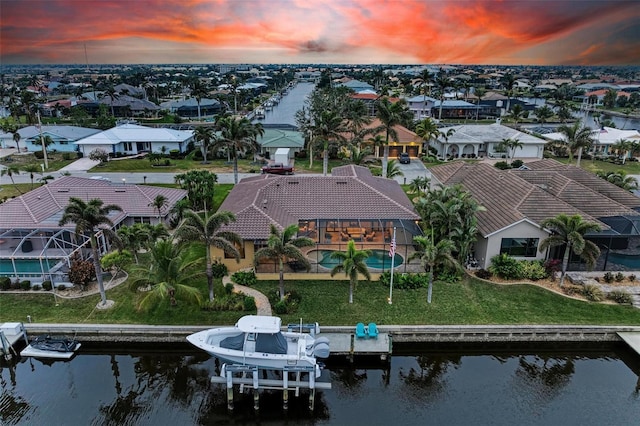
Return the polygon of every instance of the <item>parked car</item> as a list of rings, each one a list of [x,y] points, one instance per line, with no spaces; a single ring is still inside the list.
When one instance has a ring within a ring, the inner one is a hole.
[[[398,156],[398,161],[402,164],[409,164],[411,161],[409,154],[405,152],[404,152],[399,155]]]
[[[285,165],[281,163],[274,163],[269,165],[262,167],[262,173],[281,174],[286,175],[290,175],[294,173],[294,168],[291,166]]]

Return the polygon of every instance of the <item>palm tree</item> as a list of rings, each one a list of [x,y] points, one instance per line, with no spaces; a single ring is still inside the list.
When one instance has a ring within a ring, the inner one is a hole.
[[[424,177],[418,176],[410,182],[409,188],[411,192],[415,194],[420,193],[424,193],[428,188],[430,183],[430,179],[426,177]]]
[[[539,249],[541,252],[551,247],[564,246],[564,251],[560,282],[560,286],[563,286],[570,255],[575,254],[581,257],[591,268],[601,253],[596,244],[584,238],[585,234],[592,232],[596,232],[600,230],[600,226],[596,223],[584,221],[580,215],[575,215],[569,216],[565,214],[561,214],[553,218],[549,218],[541,222],[540,226],[552,232],[551,235],[541,242]]]
[[[198,121],[201,121],[201,107],[200,107],[202,99],[208,95],[208,91],[205,85],[203,85],[201,81],[197,78],[192,81],[191,87],[191,94],[196,100],[198,108]]]
[[[425,118],[418,123],[416,127],[415,133],[425,142],[425,151],[427,156],[430,156],[430,150],[429,152],[431,138],[432,139],[436,138],[441,134],[435,122],[430,118]]]
[[[220,138],[215,143],[215,145],[220,145],[225,147],[230,153],[233,159],[234,183],[238,184],[238,153],[246,150],[256,152],[259,148],[257,137],[264,135],[264,129],[260,123],[252,124],[246,117],[238,118],[231,116],[221,116],[218,121],[217,124],[221,130]]]
[[[443,68],[441,68],[436,76],[435,83],[438,88],[439,92],[439,97],[440,103],[438,120],[440,121],[442,118],[442,112],[445,92],[447,87],[449,87],[451,83],[449,78]]]
[[[31,188],[29,189],[33,189],[34,183],[35,174],[41,174],[41,168],[35,164],[27,164],[22,167],[22,171],[29,173],[31,182]]]
[[[516,149],[520,148],[521,149],[523,148],[524,144],[516,138],[514,139],[509,138],[505,138],[498,144],[497,148],[500,150],[504,149],[508,152],[509,156],[510,162],[512,162],[515,155]]]
[[[19,166],[15,165],[9,165],[11,166],[6,166],[0,170],[0,177],[5,175],[9,177],[12,183],[18,192],[22,195],[23,193],[20,189],[16,184],[13,177],[15,175],[19,175],[21,170],[20,170]]]
[[[280,300],[284,300],[285,295],[284,280],[284,262],[292,260],[303,266],[308,271],[310,268],[310,263],[300,249],[304,247],[311,247],[316,244],[311,238],[305,237],[297,237],[298,225],[294,224],[288,226],[281,230],[271,223],[270,228],[270,235],[267,241],[267,246],[260,249],[254,254],[254,264],[257,266],[261,259],[269,259],[276,260],[279,265],[279,288]]]
[[[89,236],[96,276],[101,297],[101,305],[107,305],[106,294],[104,287],[100,261],[100,253],[96,235],[100,230],[107,236],[115,237],[115,234],[111,230],[113,223],[108,216],[111,211],[122,211],[121,207],[114,204],[104,205],[103,201],[99,199],[92,199],[85,203],[81,198],[71,197],[67,205],[59,222],[59,226],[63,226],[69,223],[75,223],[75,234]]]
[[[158,219],[160,219],[162,211],[162,210],[168,206],[168,201],[167,197],[161,194],[158,194],[147,206],[152,207],[157,211],[158,215]]]
[[[638,182],[636,178],[627,174],[627,172],[623,170],[619,170],[618,172],[607,172],[599,171],[595,174],[600,177],[617,186],[628,191],[637,190],[639,186]]]
[[[611,148],[616,150],[619,159],[621,160],[622,164],[625,164],[625,161],[633,147],[633,142],[621,138],[614,143]]]
[[[211,143],[216,140],[216,136],[212,128],[207,126],[198,126],[194,131],[194,138],[200,145],[203,157],[203,164],[208,164],[207,156]]]
[[[542,124],[542,128],[544,125],[552,116],[553,118],[554,113],[552,109],[546,105],[540,107],[535,110],[535,114],[538,121]]]
[[[434,272],[435,268],[442,267],[447,267],[455,269],[457,271],[461,270],[462,268],[456,259],[451,254],[455,247],[452,241],[447,239],[443,239],[434,244],[433,237],[433,233],[431,238],[420,236],[416,236],[413,240],[419,247],[409,258],[409,260],[420,259],[422,266],[427,273],[429,278],[428,285],[428,292],[427,301],[431,304]]]
[[[121,244],[123,248],[129,250],[133,256],[136,264],[139,264],[138,254],[143,247],[147,246],[150,238],[148,231],[142,224],[137,223],[132,226],[122,226],[116,231]]]
[[[176,306],[178,298],[198,305],[201,301],[200,291],[190,285],[201,273],[200,267],[202,262],[201,252],[194,248],[175,243],[172,239],[158,240],[150,250],[151,260],[151,266],[134,267],[133,278],[128,285],[131,290],[138,291],[143,288],[148,290],[143,298],[138,304],[139,309],[147,309],[168,297],[172,306]]]
[[[368,268],[365,262],[367,258],[371,255],[371,250],[357,250],[353,240],[349,240],[345,252],[335,251],[331,253],[331,258],[339,260],[339,263],[332,269],[330,273],[332,277],[339,272],[344,272],[349,279],[349,303],[353,304],[353,292],[358,280],[358,275],[362,274],[369,282],[371,278]]]
[[[587,127],[583,127],[580,120],[571,125],[563,125],[558,128],[558,132],[564,135],[565,141],[568,147],[569,157],[571,162],[573,158],[573,153],[577,148],[578,154],[576,165],[579,167],[583,148],[589,148],[594,141],[591,128]]]
[[[109,85],[105,90],[103,95],[110,98],[111,115],[115,118],[114,109],[114,105],[113,105],[115,100],[119,99],[120,95],[119,94],[115,89],[113,85]]]
[[[524,117],[524,111],[523,107],[519,104],[517,104],[513,106],[509,115],[514,121],[517,129],[519,121]]]
[[[510,111],[510,103],[511,97],[513,94],[513,89],[515,82],[515,77],[510,73],[508,73],[503,76],[503,85],[505,89],[505,91],[507,95],[507,103],[506,110],[508,114]]]
[[[421,71],[419,76],[420,82],[420,86],[422,87],[423,95],[423,108],[422,115],[425,115],[425,111],[424,109],[426,105],[426,101],[427,89],[428,88],[430,93],[431,84],[433,80],[433,74],[426,68]]]
[[[476,122],[479,118],[479,115],[480,105],[482,97],[486,94],[486,89],[483,87],[477,87],[474,89],[474,93],[478,99],[476,113]]]
[[[242,244],[242,238],[236,233],[229,231],[220,231],[221,227],[226,226],[235,221],[236,217],[233,213],[226,211],[220,211],[208,217],[205,211],[204,218],[192,210],[188,210],[183,213],[184,218],[182,223],[175,232],[175,237],[180,241],[200,242],[204,244],[206,252],[206,273],[209,291],[209,300],[214,301],[214,295],[211,246],[222,250],[225,254],[234,256],[239,263],[240,253],[237,247]]]
[[[335,111],[331,110],[326,110],[321,112],[313,127],[313,133],[316,143],[322,144],[323,152],[323,174],[325,177],[328,173],[329,145],[333,141],[343,141],[344,137],[343,133],[345,130],[343,126],[343,117]]]
[[[398,135],[395,126],[401,124],[407,114],[406,102],[402,101],[391,103],[387,97],[383,97],[377,101],[376,106],[378,119],[383,123],[377,131],[384,131],[385,137],[384,151],[382,165],[382,177],[387,178],[387,164],[389,160],[389,140],[392,139],[397,142],[398,140]]]

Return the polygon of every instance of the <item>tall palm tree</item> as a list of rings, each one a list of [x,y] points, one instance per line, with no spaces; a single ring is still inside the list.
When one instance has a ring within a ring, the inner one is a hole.
[[[411,181],[409,186],[410,192],[415,194],[424,193],[428,188],[430,183],[430,179],[426,177],[424,177],[418,176]]]
[[[114,116],[115,118],[114,109],[114,101],[120,98],[119,94],[115,89],[113,85],[109,85],[105,90],[104,92],[104,96],[109,97],[110,101],[111,114],[113,118]]]
[[[178,244],[171,239],[155,241],[150,251],[152,265],[135,267],[128,287],[136,292],[143,287],[149,289],[138,304],[138,308],[146,310],[168,297],[172,306],[177,305],[177,300],[181,299],[196,304],[201,303],[201,296],[199,290],[190,285],[201,273],[202,254],[196,248]]]
[[[514,121],[516,128],[518,128],[518,124],[520,120],[524,117],[524,112],[525,112],[523,108],[520,104],[515,104],[517,105],[514,105],[509,114],[509,115]]]
[[[580,215],[575,215],[569,216],[565,214],[561,214],[553,218],[549,218],[541,222],[540,226],[552,232],[552,234],[541,242],[539,249],[541,252],[551,247],[564,246],[564,253],[562,263],[560,282],[560,286],[563,286],[570,255],[575,254],[581,257],[586,262],[589,267],[593,266],[600,254],[600,250],[595,243],[584,238],[585,234],[592,232],[596,232],[600,230],[600,226],[596,223],[584,221]]]
[[[549,106],[545,105],[536,109],[535,112],[536,117],[538,120],[542,125],[544,128],[544,124],[554,115],[553,111]]]
[[[175,237],[180,241],[200,242],[204,244],[206,252],[206,273],[209,291],[209,300],[214,301],[213,275],[212,264],[211,247],[215,247],[223,250],[225,254],[234,256],[238,262],[240,258],[240,253],[237,247],[242,244],[242,238],[236,233],[229,231],[220,231],[221,227],[226,226],[235,221],[236,217],[233,213],[226,211],[221,211],[207,217],[206,211],[204,218],[192,210],[188,210],[183,213],[184,218],[182,223],[175,232]]]
[[[158,215],[158,219],[160,219],[162,211],[162,210],[168,206],[168,201],[167,197],[161,194],[158,194],[147,206],[152,207],[157,211]]]
[[[201,150],[203,157],[203,164],[208,164],[207,157],[211,144],[216,140],[216,136],[213,129],[207,126],[198,126],[194,131],[194,137],[196,141],[200,144]]]
[[[115,238],[115,233],[110,230],[114,223],[107,217],[111,211],[123,211],[118,205],[112,204],[104,205],[103,201],[99,199],[92,199],[85,203],[81,198],[71,197],[67,205],[59,222],[59,226],[63,226],[69,223],[75,223],[75,233],[79,235],[81,234],[89,237],[91,247],[93,254],[93,261],[101,299],[101,305],[106,305],[107,301],[104,287],[100,261],[100,253],[96,236],[98,231],[102,231],[105,235]]]
[[[401,100],[392,104],[386,96],[377,101],[376,106],[378,118],[382,123],[378,131],[384,131],[385,137],[384,151],[382,163],[382,177],[387,178],[387,164],[389,160],[389,140],[391,139],[397,142],[398,140],[398,135],[395,127],[403,122],[407,115],[408,110],[406,106],[406,102]]]
[[[507,151],[509,157],[510,163],[512,162],[514,157],[515,157],[515,153],[518,148],[522,149],[524,146],[523,142],[516,138],[503,138],[497,146],[499,150],[503,149]]]
[[[440,102],[438,120],[440,121],[442,118],[442,111],[443,107],[444,97],[446,90],[451,84],[450,78],[447,75],[444,69],[440,68],[435,80],[435,84],[438,88],[439,92],[439,98]]]
[[[629,155],[629,153],[633,148],[633,143],[632,141],[621,138],[614,143],[611,148],[617,151],[618,157],[621,160],[622,164],[625,164],[626,159]]]
[[[313,128],[313,133],[316,143],[322,145],[323,151],[323,174],[325,177],[328,173],[329,145],[334,141],[344,141],[344,137],[343,132],[346,130],[343,125],[343,118],[339,113],[333,110],[325,110],[320,113],[315,122]]]
[[[150,238],[148,231],[143,225],[138,223],[131,226],[122,226],[116,231],[121,244],[123,248],[129,250],[133,256],[136,264],[139,264],[138,254],[142,248],[147,246]]]
[[[11,166],[6,166],[0,170],[0,177],[5,175],[9,177],[12,183],[18,192],[22,195],[23,193],[20,189],[16,184],[13,177],[15,175],[19,175],[21,170],[20,170],[19,166],[15,165],[9,165]]]
[[[201,103],[202,99],[208,95],[208,91],[205,85],[196,77],[190,85],[191,91],[191,96],[195,98],[197,103],[198,111],[198,121],[201,121]]]
[[[569,157],[570,161],[572,161],[574,151],[578,150],[578,155],[576,164],[579,168],[583,148],[589,148],[594,142],[592,131],[590,127],[583,127],[581,121],[579,120],[571,125],[563,125],[558,128],[558,132],[562,134],[568,147]]]
[[[27,164],[23,166],[22,167],[22,171],[29,173],[31,182],[31,186],[30,189],[33,189],[34,183],[35,174],[41,174],[41,169],[38,165],[34,164]]]
[[[433,74],[426,68],[420,72],[419,76],[420,82],[420,86],[422,87],[423,95],[423,104],[422,109],[423,107],[422,115],[425,115],[426,100],[427,92],[428,88],[430,95],[431,85],[433,81]]]
[[[476,112],[476,122],[479,118],[479,113],[481,100],[486,93],[486,89],[483,87],[475,87],[474,89],[474,93],[477,98],[478,98]]]
[[[262,259],[268,259],[277,260],[279,267],[279,288],[280,300],[284,300],[285,295],[284,280],[284,263],[290,259],[305,267],[307,271],[310,269],[310,263],[300,249],[304,247],[311,247],[316,244],[311,238],[305,237],[297,237],[297,233],[299,228],[297,224],[292,224],[281,230],[271,223],[270,228],[270,235],[267,241],[267,246],[260,249],[254,254],[254,264],[257,266]]]
[[[331,253],[331,258],[339,260],[339,263],[332,269],[330,273],[332,277],[340,272],[344,272],[349,279],[349,303],[353,304],[353,293],[358,281],[358,275],[362,274],[369,282],[371,278],[368,268],[365,262],[367,258],[371,255],[371,250],[357,250],[353,240],[349,240],[345,252],[335,251]]]
[[[430,141],[440,135],[440,133],[436,124],[431,118],[425,118],[418,123],[416,127],[415,133],[424,141],[425,145],[425,151],[427,156],[430,156],[430,150],[429,152],[430,145]]]
[[[233,161],[234,183],[238,184],[238,156],[239,152],[259,150],[259,145],[257,141],[258,136],[264,135],[264,129],[260,123],[252,124],[246,117],[238,118],[231,116],[221,116],[217,123],[221,131],[221,135],[214,144],[218,146],[223,146],[230,152]]]
[[[448,267],[458,271],[462,269],[459,263],[451,254],[455,247],[452,241],[444,238],[434,245],[433,234],[431,238],[423,236],[416,236],[413,240],[419,247],[409,258],[409,260],[420,259],[421,265],[428,274],[428,290],[427,301],[431,304],[432,296],[433,280],[435,267]]]
[[[507,95],[507,101],[506,110],[508,114],[510,111],[510,103],[514,88],[515,82],[515,78],[512,73],[508,73],[504,75],[502,80],[504,88]]]

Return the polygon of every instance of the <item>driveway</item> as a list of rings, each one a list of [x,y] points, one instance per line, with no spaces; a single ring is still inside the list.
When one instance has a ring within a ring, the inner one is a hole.
[[[413,180],[418,177],[424,177],[431,178],[431,174],[427,168],[424,165],[421,160],[416,158],[412,158],[410,164],[398,164],[401,171],[403,172],[404,176],[395,177],[395,180],[401,184],[409,184]]]

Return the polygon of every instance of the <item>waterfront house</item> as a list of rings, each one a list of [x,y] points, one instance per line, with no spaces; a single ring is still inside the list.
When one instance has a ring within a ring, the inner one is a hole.
[[[41,138],[49,137],[53,143],[47,146],[47,151],[72,152],[78,151],[75,142],[101,132],[101,130],[97,129],[63,125],[42,125],[41,129],[37,126],[30,126],[19,129],[18,132],[21,135],[20,146],[27,151],[42,151]]]
[[[638,255],[640,220],[640,198],[578,167],[562,164],[554,160],[546,159],[526,163],[521,169],[500,170],[487,163],[452,162],[431,168],[432,185],[448,185],[461,184],[485,209],[477,213],[479,231],[472,251],[480,268],[488,268],[491,263],[491,258],[501,253],[506,253],[518,259],[531,260],[543,260],[549,256],[557,258],[561,253],[556,249],[548,253],[539,251],[539,243],[549,235],[548,231],[539,226],[542,221],[562,213],[569,215],[579,214],[585,220],[600,224],[601,231],[587,237],[601,247],[602,254],[597,264],[599,269],[614,265],[608,257],[611,251],[631,251]],[[576,268],[585,267],[577,262],[571,266]]]
[[[85,258],[91,255],[89,240],[85,235],[75,234],[75,223],[59,227],[58,223],[71,197],[81,198],[86,201],[96,198],[102,200],[105,205],[114,204],[121,207],[123,211],[112,211],[109,216],[114,225],[114,230],[123,225],[131,226],[136,223],[144,223],[155,224],[167,221],[171,208],[180,200],[186,197],[186,190],[121,183],[113,183],[100,179],[92,179],[68,176],[57,179],[0,205],[0,276],[31,280],[32,284],[39,284],[46,280],[50,280],[57,284],[69,285],[67,273],[71,257],[76,253],[81,253]],[[159,212],[150,205],[157,195],[163,195],[167,200],[166,207]],[[100,251],[107,252],[107,244],[103,236],[99,234]]]
[[[270,224],[282,229],[295,223],[299,228],[298,235],[312,238],[317,243],[312,258],[315,266],[312,272],[328,272],[317,265],[322,261],[322,253],[318,250],[344,250],[348,241],[354,239],[359,249],[376,249],[382,252],[388,252],[394,227],[396,229],[397,253],[405,260],[413,249],[413,236],[422,234],[416,222],[420,219],[411,202],[395,180],[372,176],[368,168],[352,165],[333,168],[331,176],[319,176],[297,175],[291,176],[261,175],[243,179],[234,187],[220,207],[219,211],[230,211],[236,215],[237,220],[221,230],[235,232],[242,237],[242,245],[238,247],[242,257],[239,263],[214,247],[212,255],[214,260],[223,263],[232,271],[252,267],[255,251],[265,246],[270,233]],[[277,271],[277,263],[265,261],[257,267],[258,272],[272,273]],[[295,270],[295,265],[288,265],[288,271]],[[402,271],[407,269],[405,262]]]

